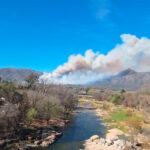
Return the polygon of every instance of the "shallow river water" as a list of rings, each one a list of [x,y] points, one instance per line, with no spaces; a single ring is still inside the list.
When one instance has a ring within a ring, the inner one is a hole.
[[[83,144],[84,140],[85,140],[89,138],[93,135],[98,135],[101,137],[105,137],[106,129],[106,128],[103,124],[103,120],[102,122],[98,116],[97,117],[94,110],[89,110],[85,109],[87,110],[81,110],[77,113],[75,113],[73,120],[70,125],[66,128],[62,137],[54,144],[47,148],[43,148],[40,150],[78,150],[81,148],[83,148]],[[89,106],[90,105],[86,106],[89,107]]]

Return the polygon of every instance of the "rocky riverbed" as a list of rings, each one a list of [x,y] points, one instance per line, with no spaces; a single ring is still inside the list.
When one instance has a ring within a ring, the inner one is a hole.
[[[115,139],[113,140],[109,139],[105,138],[107,139],[102,138],[97,135],[95,135],[90,138],[91,139],[86,140],[84,146],[85,146],[84,150],[138,150],[138,147],[134,146],[129,142],[122,139]]]
[[[21,136],[0,140],[0,149],[7,150],[7,149],[16,150],[27,150],[36,149],[39,147],[46,147],[52,144],[61,136],[62,136],[63,132],[63,128],[69,123],[69,120],[60,120],[54,121],[54,119],[52,124],[48,126],[47,124],[47,126],[39,122],[33,125],[29,128],[28,128],[23,131],[21,131],[23,134]],[[55,127],[51,125],[53,125],[54,122],[55,126]]]

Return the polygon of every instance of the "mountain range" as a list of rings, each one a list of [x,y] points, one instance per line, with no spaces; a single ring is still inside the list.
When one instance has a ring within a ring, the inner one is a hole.
[[[107,88],[115,90],[119,90],[123,89],[130,90],[139,90],[150,89],[150,72],[137,72],[129,68],[130,69],[127,69],[121,72],[115,76],[114,76],[110,78],[97,81],[96,81],[90,85],[95,86],[101,88]]]
[[[109,78],[104,79],[95,81],[91,83],[90,84],[91,87],[96,87],[105,89],[106,88],[115,90],[119,90],[123,89],[128,90],[137,90],[146,89],[150,89],[150,72],[137,72],[129,68],[130,69],[127,69],[114,76],[112,76]],[[42,72],[34,71],[36,70],[24,69],[7,68],[3,68],[1,69],[0,70],[0,78],[1,76],[3,80],[11,81],[15,81],[15,80],[19,82],[23,81],[25,78],[31,74],[33,74],[39,77],[39,76],[43,74]]]
[[[15,80],[19,82],[24,81],[25,78],[31,74],[38,76],[38,77],[44,73],[40,72],[28,69],[22,69],[8,68],[3,68],[1,69],[0,70],[0,76],[3,80],[10,81],[15,81]]]

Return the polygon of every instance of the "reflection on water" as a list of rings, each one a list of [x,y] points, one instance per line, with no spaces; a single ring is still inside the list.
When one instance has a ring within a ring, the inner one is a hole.
[[[93,135],[98,135],[102,137],[105,137],[106,128],[103,124],[103,123],[95,113],[93,110],[82,110],[81,112],[74,115],[73,121],[70,125],[65,131],[62,137],[54,144],[47,148],[43,148],[40,150],[78,150],[78,149],[83,147],[83,141],[89,138]]]

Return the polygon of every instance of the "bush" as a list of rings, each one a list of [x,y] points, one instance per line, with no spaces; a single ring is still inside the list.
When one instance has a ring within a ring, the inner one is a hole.
[[[0,85],[0,97],[4,97],[6,101],[11,103],[15,104],[21,101],[22,101],[22,96],[17,90],[15,83],[11,82],[3,81],[2,82]]]
[[[135,109],[138,105],[139,107],[139,94],[137,93],[127,93],[123,95],[125,96],[125,98],[123,104],[125,105],[123,106],[130,107],[135,107]]]
[[[109,101],[113,102],[113,103],[118,105],[121,104],[122,104],[124,97],[123,95],[115,94],[116,95],[111,95],[109,99]]]
[[[38,79],[39,78],[35,75],[32,74],[28,76],[25,78],[25,80],[28,84],[28,88],[31,88],[35,83]]]
[[[110,108],[109,104],[108,104],[105,102],[103,103],[101,108],[105,110],[109,110]]]
[[[122,94],[126,92],[123,88],[120,92]]]
[[[99,101],[102,101],[109,100],[110,95],[114,94],[113,93],[113,91],[109,90],[98,90],[94,92],[93,93],[93,98]]]
[[[95,91],[95,89],[90,88],[88,91],[88,95],[92,95]]]
[[[150,150],[150,139],[144,139],[142,144],[142,148],[146,150]]]
[[[135,117],[130,117],[132,118],[128,119],[128,121],[127,121],[130,128],[131,128],[137,131],[141,130],[142,125],[141,124],[141,120],[139,118]]]
[[[130,117],[134,114],[133,113],[132,110],[128,108],[125,112],[126,115]]]
[[[137,143],[137,137],[138,133],[140,133],[142,128],[142,124],[140,119],[136,117],[133,117],[129,118],[127,122],[129,127],[130,132],[131,130],[130,135],[131,133],[130,139],[133,144]]]
[[[29,105],[26,93],[25,92],[21,93],[18,90],[18,88],[14,82],[1,81],[0,84],[0,98],[3,98],[3,100],[1,104],[0,115],[0,136],[1,136],[5,135],[1,133],[5,132],[10,134],[14,134],[19,131],[22,127],[21,123],[25,123],[24,122],[26,119],[26,113],[29,108]]]
[[[37,115],[37,110],[34,108],[30,108],[27,113],[27,120],[30,125],[31,123],[35,118]]]
[[[49,119],[50,121],[51,117],[57,117],[58,112],[59,110],[58,106],[55,101],[53,97],[51,97],[48,99],[47,100],[43,105],[43,115],[44,119],[48,122],[46,123],[49,124]]]
[[[63,117],[70,114],[75,107],[77,103],[77,100],[72,90],[60,85],[54,85],[50,84],[48,85],[40,84],[36,84],[34,87],[34,91],[32,87],[32,89],[27,89],[27,92],[28,98],[30,102],[31,107],[36,108],[36,109],[38,113],[38,119],[42,119],[47,121],[48,124],[51,118],[54,118],[59,116]]]

